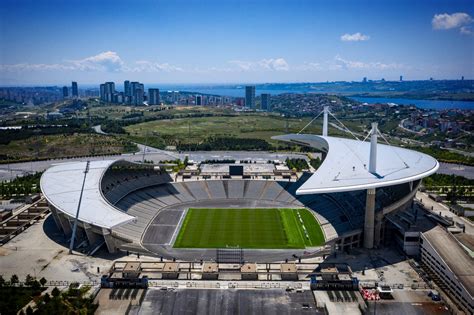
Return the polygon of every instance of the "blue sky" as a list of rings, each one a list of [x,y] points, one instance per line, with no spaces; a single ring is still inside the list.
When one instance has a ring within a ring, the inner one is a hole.
[[[152,1],[30,0],[1,0],[0,5],[0,84],[63,84],[73,80],[86,84],[94,84],[108,80],[121,81],[125,79],[138,80],[147,83],[191,83],[314,82],[343,80],[380,79],[395,80],[402,74],[406,80],[434,77],[440,79],[474,78],[474,1],[419,1],[382,0],[370,1],[290,1],[225,1]]]

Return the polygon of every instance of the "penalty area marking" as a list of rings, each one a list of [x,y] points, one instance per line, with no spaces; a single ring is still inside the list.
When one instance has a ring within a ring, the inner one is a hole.
[[[182,223],[184,218],[187,213],[188,209],[185,209],[182,213],[178,223],[174,232],[171,239],[170,240],[166,245],[170,245],[174,244],[178,232],[181,228]]]

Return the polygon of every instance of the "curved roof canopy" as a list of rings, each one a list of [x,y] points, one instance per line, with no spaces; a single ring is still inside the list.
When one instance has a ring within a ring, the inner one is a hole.
[[[325,160],[316,172],[295,192],[299,195],[321,193],[329,193],[368,189],[395,185],[414,181],[430,175],[436,172],[439,166],[438,161],[430,156],[419,152],[389,145],[377,144],[377,165],[375,174],[369,173],[370,142],[334,137],[305,134],[288,134],[272,137],[274,139],[312,147],[327,152]]]
[[[105,200],[101,191],[101,181],[104,174],[109,167],[113,164],[122,161],[112,160],[105,160],[103,161],[91,161],[89,167],[85,183],[81,206],[79,214],[79,220],[93,225],[105,228],[109,228],[129,222],[136,218],[117,209]],[[42,175],[40,183],[41,189],[45,197],[55,208],[71,217],[75,217],[76,213],[86,166],[86,162],[73,162],[57,164],[50,168]]]

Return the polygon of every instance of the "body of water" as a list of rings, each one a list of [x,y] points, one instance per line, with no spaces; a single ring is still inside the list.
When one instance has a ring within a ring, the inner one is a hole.
[[[433,100],[421,100],[413,99],[395,98],[363,97],[349,97],[352,99],[356,100],[360,102],[371,104],[376,103],[394,103],[400,105],[414,105],[419,108],[428,109],[434,109],[438,110],[449,109],[459,109],[474,110],[474,102],[464,101]]]

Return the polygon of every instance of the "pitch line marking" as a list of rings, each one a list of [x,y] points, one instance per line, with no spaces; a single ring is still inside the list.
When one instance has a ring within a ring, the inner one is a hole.
[[[172,237],[168,243],[166,244],[169,245],[174,244],[175,240],[177,236],[177,234],[181,227],[183,219],[184,218],[186,213],[187,213],[188,209],[185,209],[182,213],[178,223],[174,232],[173,233]]]

